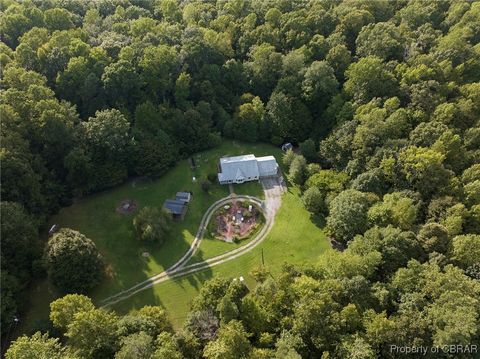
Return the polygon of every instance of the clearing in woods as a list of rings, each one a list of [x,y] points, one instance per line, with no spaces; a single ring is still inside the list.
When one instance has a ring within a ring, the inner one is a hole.
[[[201,190],[201,182],[206,179],[208,174],[217,173],[218,157],[252,153],[257,156],[274,155],[281,166],[282,151],[268,144],[247,144],[234,141],[225,141],[219,147],[194,155],[195,169],[188,159],[181,161],[160,179],[151,181],[135,180],[110,190],[89,196],[62,210],[51,219],[51,223],[78,230],[94,241],[107,262],[109,275],[90,296],[98,303],[103,299],[122,291],[163,271],[179,260],[190,247],[204,213],[212,203],[230,194],[228,186],[212,185],[208,193]],[[168,310],[175,325],[180,325],[188,308],[188,303],[199,290],[202,282],[217,274],[232,277],[244,276],[249,284],[253,283],[247,272],[260,263],[260,250],[265,250],[268,265],[274,273],[286,261],[295,263],[297,258],[302,262],[313,260],[329,246],[322,231],[311,219],[308,212],[302,207],[297,188],[291,188],[283,196],[284,200],[273,227],[265,241],[248,253],[229,262],[154,286],[112,307],[122,313],[146,305],[164,305]],[[169,240],[161,246],[149,245],[138,242],[134,236],[132,222],[134,214],[118,213],[117,208],[127,199],[135,210],[147,206],[161,206],[165,199],[174,197],[177,191],[193,191],[193,197],[184,220],[174,224]],[[42,280],[32,284],[30,309],[19,328],[19,333],[30,331],[39,321],[48,318],[49,303],[59,296],[47,280]],[[245,245],[250,239],[235,244],[206,238],[188,263],[200,262]],[[234,186],[234,193],[248,195],[264,199],[264,192],[259,182],[251,182]]]

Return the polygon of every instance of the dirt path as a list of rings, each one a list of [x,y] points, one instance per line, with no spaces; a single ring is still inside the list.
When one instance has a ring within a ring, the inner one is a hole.
[[[208,223],[216,210],[233,200],[231,196],[226,197],[217,201],[208,208],[202,219],[194,240],[189,249],[179,260],[165,271],[151,277],[146,280],[135,285],[128,289],[107,298],[101,301],[102,306],[106,306],[114,304],[124,300],[134,295],[139,292],[149,288],[156,284],[163,282],[170,279],[179,277],[199,271],[234,259],[250,251],[264,240],[273,225],[275,215],[281,204],[281,195],[285,191],[286,187],[282,184],[283,180],[275,179],[264,179],[261,181],[265,194],[265,202],[255,197],[243,195],[236,195],[234,200],[245,201],[250,201],[259,205],[264,210],[266,221],[265,225],[255,237],[248,243],[243,246],[233,250],[211,258],[201,262],[186,265],[196,252],[200,245]]]

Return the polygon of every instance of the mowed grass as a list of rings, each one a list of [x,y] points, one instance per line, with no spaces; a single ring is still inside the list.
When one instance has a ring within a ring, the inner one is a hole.
[[[324,233],[312,220],[309,213],[304,209],[299,198],[299,189],[291,188],[283,197],[282,206],[277,214],[273,228],[265,240],[251,251],[236,259],[184,277],[161,283],[113,306],[112,308],[122,314],[138,309],[147,304],[161,305],[166,309],[173,324],[177,328],[182,325],[189,310],[192,299],[198,294],[203,282],[213,277],[236,278],[243,276],[251,290],[255,286],[255,282],[249,274],[251,270],[258,266],[262,265],[262,251],[265,265],[275,277],[279,274],[284,263],[303,264],[315,262],[319,255],[330,248]]]
[[[234,193],[241,195],[242,194],[247,194],[253,196],[254,196],[260,199],[264,199],[264,194],[263,189],[259,181],[251,181],[253,182],[248,182],[241,184],[234,184],[233,187]],[[281,160],[281,158],[280,158],[276,160]]]
[[[247,144],[234,141],[225,141],[219,147],[193,155],[196,167],[193,171],[188,160],[182,160],[166,174],[157,180],[152,181],[136,179],[113,189],[89,196],[62,210],[50,220],[50,223],[78,230],[93,240],[104,257],[107,265],[108,276],[90,295],[97,302],[148,278],[153,275],[161,272],[177,261],[188,249],[195,236],[202,217],[207,208],[217,200],[230,194],[228,186],[212,185],[208,194],[201,190],[201,183],[209,173],[217,173],[217,164],[220,157],[253,153],[258,156],[274,155],[280,163],[282,153],[280,149],[266,144]],[[193,191],[193,197],[184,221],[175,222],[167,240],[163,245],[148,245],[141,243],[135,238],[132,222],[134,214],[126,215],[117,213],[116,209],[122,200],[130,199],[136,201],[139,209],[145,206],[154,206],[161,207],[165,199],[174,198],[177,191]],[[48,317],[48,304],[59,295],[47,280],[42,280],[32,284],[30,309],[22,322],[24,330],[28,330],[34,321]],[[207,258],[235,248],[235,245],[229,245],[220,241],[212,241],[202,249],[202,255]],[[234,187],[236,194],[245,194],[259,196],[262,192],[260,183],[256,182]],[[144,251],[149,253],[148,257],[143,256]]]

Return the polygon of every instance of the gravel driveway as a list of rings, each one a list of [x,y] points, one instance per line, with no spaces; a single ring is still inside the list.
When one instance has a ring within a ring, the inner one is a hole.
[[[274,177],[261,179],[261,183],[264,190],[265,196],[265,205],[266,215],[273,219],[281,205],[282,200],[281,197],[283,193],[287,190],[283,177],[279,176],[280,177]]]

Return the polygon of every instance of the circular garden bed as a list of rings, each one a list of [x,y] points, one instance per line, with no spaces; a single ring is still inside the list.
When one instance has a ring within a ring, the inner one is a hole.
[[[265,218],[262,211],[258,205],[249,201],[231,200],[233,201],[216,210],[213,214],[207,227],[209,235],[213,238],[232,243],[251,238],[262,227],[265,222]]]

